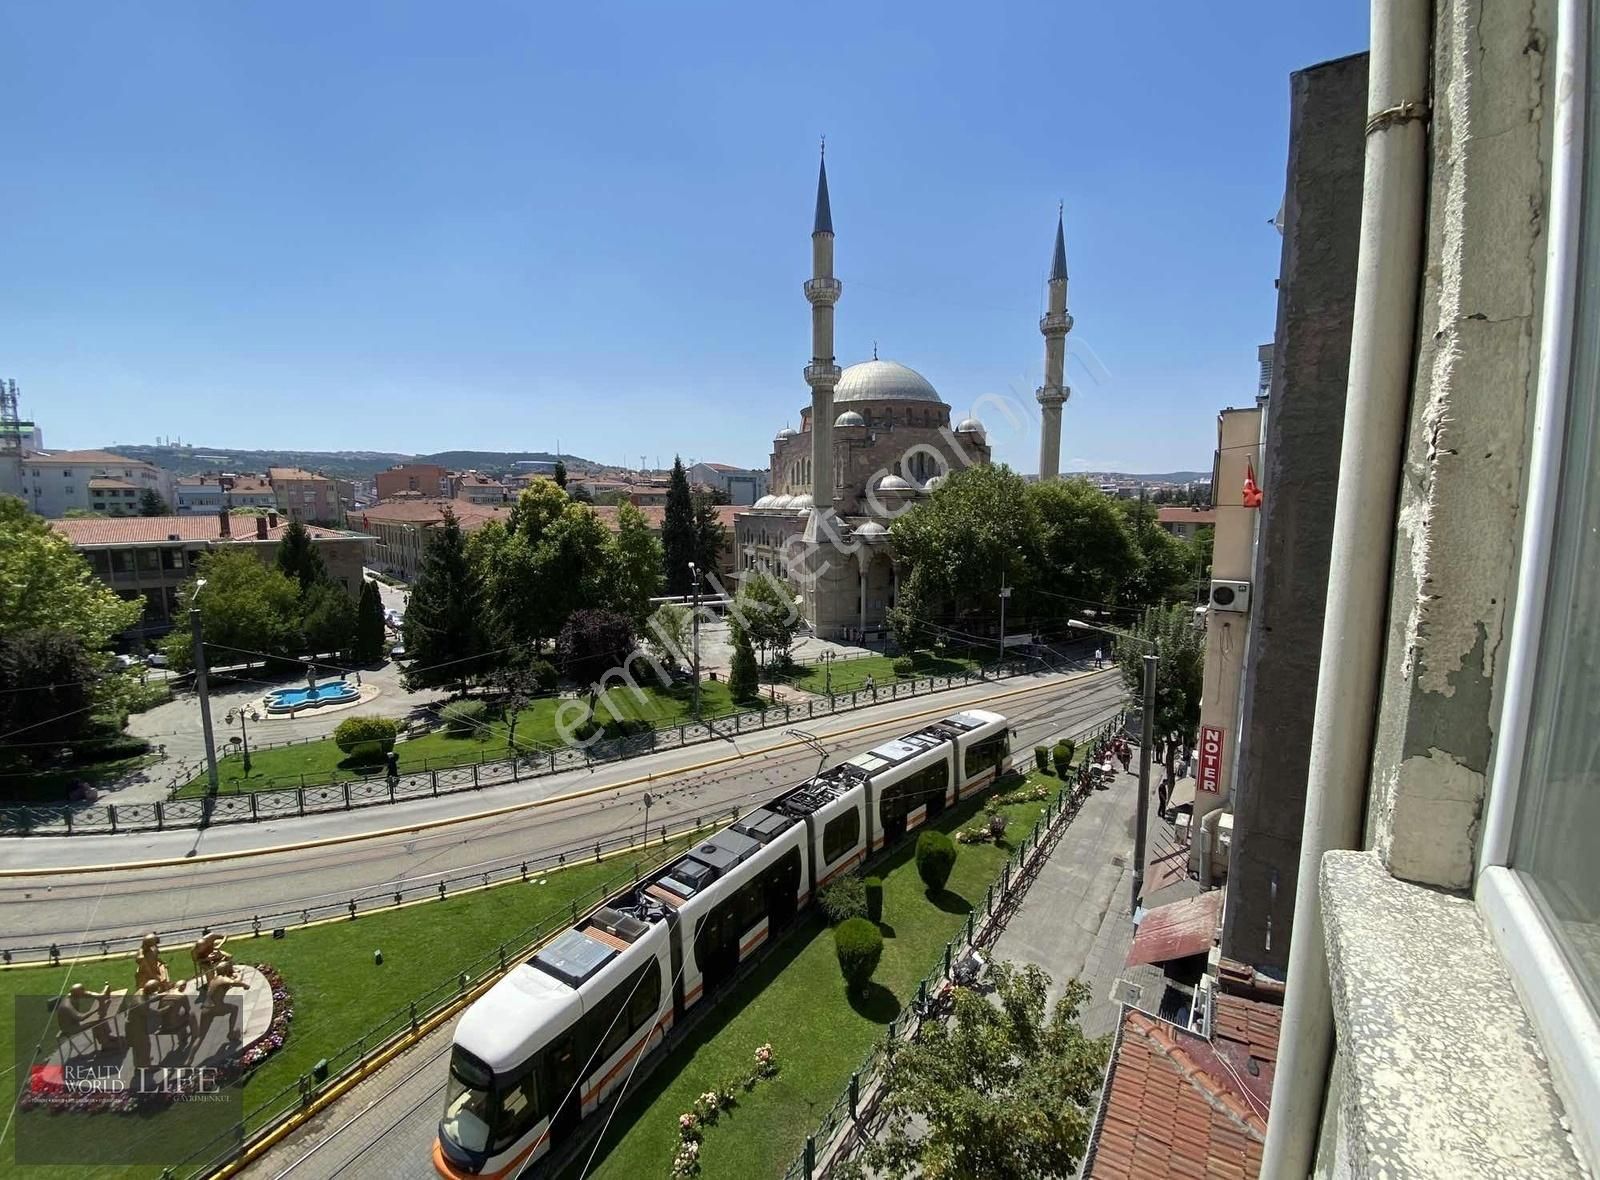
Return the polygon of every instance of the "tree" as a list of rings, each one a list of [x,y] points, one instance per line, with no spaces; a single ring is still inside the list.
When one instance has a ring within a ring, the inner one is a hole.
[[[867,1173],[895,1180],[916,1176],[936,1180],[984,1176],[988,1180],[1035,1180],[1070,1176],[1084,1153],[1108,1055],[1106,1040],[1085,1038],[1076,1018],[1091,992],[1080,980],[1070,981],[1047,1019],[1048,975],[1034,965],[1018,968],[998,961],[989,968],[998,1004],[968,989],[955,989],[953,1019],[924,1023],[918,1039],[903,1044],[887,1059],[882,1132],[841,1175],[860,1177]]]
[[[43,743],[66,743],[78,737],[88,725],[94,697],[96,666],[81,637],[66,630],[35,628],[0,637],[0,734],[16,734],[16,742],[43,751]]]
[[[680,457],[675,457],[670,479],[661,534],[664,556],[667,593],[673,595],[686,595],[692,592],[692,576],[689,571],[689,564],[696,561],[697,548],[694,510],[686,475]]]
[[[88,651],[101,651],[115,635],[135,625],[143,614],[143,600],[123,601],[94,575],[86,559],[47,522],[29,512],[21,499],[0,495],[0,637],[41,628],[64,631],[78,637]]]
[[[1032,605],[1036,614],[1059,617],[1085,604],[1112,603],[1138,567],[1140,556],[1126,518],[1113,499],[1082,478],[1030,484],[1028,490],[1041,526],[1039,591]]]
[[[636,627],[642,627],[650,613],[650,599],[661,592],[663,565],[663,546],[652,533],[644,514],[631,503],[618,508],[617,530],[611,542],[615,563],[610,600],[615,609],[627,616]]]
[[[385,616],[377,581],[369,579],[364,579],[357,607],[356,630],[354,649],[354,657],[357,663],[370,664],[383,658],[383,646],[386,633]]]
[[[568,487],[568,474],[564,462],[557,458],[554,469],[554,481],[558,487],[564,490]]]
[[[915,861],[918,872],[930,896],[942,892],[953,870],[957,855],[956,843],[945,833],[928,828],[920,834],[915,850]]]
[[[998,616],[1001,575],[1018,596],[1025,595],[1035,580],[1042,529],[1036,505],[1021,477],[1003,465],[981,465],[953,472],[932,496],[895,520],[889,532],[896,555],[909,565],[909,575],[902,577],[896,632],[914,644],[920,638],[925,624],[936,616],[955,616],[954,629],[971,631],[967,618],[985,622]]]
[[[234,661],[268,657],[291,657],[301,650],[300,623],[301,619],[300,596],[297,583],[277,569],[264,564],[245,546],[229,546],[203,554],[196,568],[196,575],[178,592],[181,602],[195,602],[201,611],[202,633],[212,663],[222,659]],[[162,646],[174,668],[187,669],[193,665],[192,638],[188,627],[179,626],[163,640]],[[197,587],[202,578],[206,584],[202,590]]]
[[[298,520],[290,520],[279,540],[276,556],[276,566],[279,571],[296,580],[302,593],[310,589],[314,584],[327,579],[326,565],[317,550],[305,524]]]
[[[731,664],[729,680],[730,695],[737,701],[748,701],[759,697],[759,685],[757,664],[748,633],[742,627],[734,626],[733,631],[734,649]]]
[[[315,583],[301,595],[301,610],[300,629],[305,651],[310,654],[343,653],[353,650],[356,642],[358,626],[357,609],[341,586],[325,579]]]
[[[586,687],[592,701],[605,677],[611,672],[623,666],[635,646],[632,626],[626,617],[614,611],[586,609],[573,612],[561,630],[557,644],[557,653],[563,673],[577,683]]]
[[[1202,700],[1205,651],[1205,632],[1195,625],[1192,608],[1183,603],[1149,611],[1132,631],[1143,639],[1154,642],[1159,659],[1157,671],[1154,734],[1142,740],[1158,740],[1177,732],[1186,745],[1192,745],[1198,728]],[[1119,655],[1124,682],[1136,701],[1143,700],[1143,656],[1148,648],[1140,644],[1122,643]],[[1167,750],[1169,778],[1173,751]]]
[[[695,503],[693,515],[694,555],[692,559],[703,573],[713,572],[721,568],[721,556],[727,545],[727,528],[722,524],[714,502],[706,498],[701,498]]]
[[[1132,603],[1143,606],[1160,606],[1179,600],[1189,600],[1186,592],[1193,584],[1194,564],[1191,546],[1157,525],[1148,524],[1136,536],[1139,562],[1124,585],[1123,598]]]
[[[582,504],[591,505],[594,503],[594,497],[587,485],[579,484],[573,488],[569,494],[574,501]]]
[[[851,993],[859,995],[870,980],[881,958],[883,947],[883,936],[876,924],[862,916],[846,918],[834,928],[836,953],[847,988]]]
[[[464,534],[452,509],[446,506],[441,525],[433,531],[408,606],[402,639],[413,661],[404,674],[407,690],[450,685],[464,691],[467,681],[480,670],[484,649],[484,587],[468,557]]]
[[[138,503],[138,515],[149,517],[171,515],[170,505],[153,489],[147,488],[141,492]]]
[[[665,602],[651,616],[646,626],[646,641],[658,657],[669,666],[692,662],[693,654],[691,649],[693,628],[692,610],[688,607]]]
[[[760,571],[753,571],[742,580],[734,602],[732,628],[736,634],[741,633],[762,652],[762,664],[767,666],[786,657],[802,621],[791,589],[773,577]]]

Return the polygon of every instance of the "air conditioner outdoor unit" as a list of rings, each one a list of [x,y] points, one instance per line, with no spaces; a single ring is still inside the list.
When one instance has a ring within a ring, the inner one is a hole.
[[[1249,581],[1215,580],[1211,584],[1210,605],[1215,610],[1238,612],[1245,612],[1249,610],[1250,586]]]

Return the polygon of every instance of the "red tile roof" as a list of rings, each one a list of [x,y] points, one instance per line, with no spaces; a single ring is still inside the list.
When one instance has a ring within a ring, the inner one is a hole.
[[[169,541],[175,534],[179,541],[222,541],[220,514],[208,513],[203,515],[76,518],[51,520],[49,525],[78,547],[144,544]],[[230,514],[230,536],[226,539],[234,541],[258,540],[256,514]],[[337,538],[346,536],[339,531],[308,525],[308,531],[314,539]],[[268,530],[268,539],[277,540],[290,522],[280,516],[277,526]]]
[[[384,524],[430,524],[442,521],[445,507],[453,511],[464,530],[470,531],[493,519],[505,520],[511,511],[511,505],[476,504],[466,500],[408,498],[381,501],[361,509],[350,510],[346,515],[347,522],[352,528]]]
[[[1139,925],[1126,959],[1127,967],[1163,962],[1207,952],[1214,943],[1221,909],[1222,890],[1214,890],[1150,910]]]
[[[1260,1173],[1267,1110],[1235,1075],[1237,1071],[1206,1040],[1179,1027],[1132,1009],[1124,1010],[1097,1123],[1083,1171],[1086,1180],[1164,1180],[1168,1177],[1194,1177],[1209,1180],[1254,1180]]]

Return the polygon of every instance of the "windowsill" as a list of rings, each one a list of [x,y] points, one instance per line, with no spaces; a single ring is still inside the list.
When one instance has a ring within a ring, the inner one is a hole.
[[[1344,1081],[1338,1118],[1345,1155],[1357,1162],[1356,1174],[1419,1177],[1584,1177],[1544,1055],[1493,941],[1473,901],[1396,880],[1373,853],[1333,852],[1323,857],[1321,895],[1333,1006]]]

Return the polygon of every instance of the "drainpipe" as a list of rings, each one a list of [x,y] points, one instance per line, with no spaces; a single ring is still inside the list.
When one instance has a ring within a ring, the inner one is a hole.
[[[1381,672],[1396,506],[1412,375],[1427,167],[1427,112],[1432,14],[1429,0],[1372,0],[1364,190],[1345,417],[1300,860],[1296,912],[1277,1065],[1261,1175],[1271,1180],[1306,1176],[1313,1166],[1334,1036],[1318,872],[1325,852],[1360,846]]]

